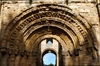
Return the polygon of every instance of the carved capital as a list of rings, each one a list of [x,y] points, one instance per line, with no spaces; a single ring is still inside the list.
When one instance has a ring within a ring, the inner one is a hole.
[[[5,47],[0,47],[0,51],[3,55],[7,53],[7,50],[6,52],[7,48]]]
[[[80,49],[75,49],[74,52],[75,56],[79,56],[79,53]]]
[[[86,50],[87,50],[86,54],[89,55],[91,55],[93,51],[93,48],[91,47],[87,47]]]
[[[66,56],[70,56],[68,51],[62,51],[62,55]]]

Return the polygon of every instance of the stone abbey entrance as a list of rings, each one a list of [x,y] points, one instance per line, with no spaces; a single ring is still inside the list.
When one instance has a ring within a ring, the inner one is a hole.
[[[95,35],[91,27],[92,27],[85,18],[81,16],[76,12],[75,12],[71,9],[69,7],[55,4],[41,4],[43,5],[38,5],[30,8],[24,11],[13,19],[7,26],[4,34],[3,35],[3,39],[1,43],[1,50],[0,57],[1,63],[0,61],[1,66],[42,66],[43,64],[43,55],[49,52],[49,51],[55,54],[57,58],[56,61],[56,66],[60,66],[77,65],[86,65],[84,64],[91,65],[93,62],[96,63],[92,60],[98,60],[98,45],[94,43],[97,42]],[[48,40],[52,42],[52,44],[47,44]]]

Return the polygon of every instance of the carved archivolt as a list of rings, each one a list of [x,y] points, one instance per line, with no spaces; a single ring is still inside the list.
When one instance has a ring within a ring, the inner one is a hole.
[[[90,36],[88,31],[91,27],[86,20],[77,14],[69,8],[64,6],[52,4],[41,4],[43,5],[39,5],[35,7],[32,7],[24,11],[13,19],[9,24],[6,29],[4,36],[4,40],[5,39],[2,43],[3,44],[9,49],[18,50],[18,49],[22,51],[27,50],[27,51],[31,51],[32,50],[31,46],[35,48],[36,48],[36,45],[39,45],[35,43],[36,40],[43,36],[48,35],[56,35],[63,39],[64,40],[65,44],[69,46],[68,50],[74,51],[72,50],[77,49],[85,51],[84,50],[84,49],[79,48],[81,47],[85,47],[85,49],[88,48],[92,47],[93,43],[92,44],[92,39],[91,39],[92,37]],[[71,48],[72,47],[74,48]]]

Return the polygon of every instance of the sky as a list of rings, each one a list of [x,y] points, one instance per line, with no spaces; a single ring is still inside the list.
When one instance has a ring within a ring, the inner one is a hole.
[[[52,44],[52,42],[50,41],[48,41],[47,44]]]
[[[52,53],[49,53],[45,54],[43,58],[44,64],[49,65],[51,63],[55,65],[56,59],[56,55]]]

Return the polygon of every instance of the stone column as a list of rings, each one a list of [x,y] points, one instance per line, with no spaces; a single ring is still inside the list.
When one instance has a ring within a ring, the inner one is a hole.
[[[63,62],[64,66],[67,66],[68,64],[67,56],[65,54],[63,57]]]
[[[32,66],[39,66],[35,64],[38,62],[37,61],[37,55],[36,51],[32,51],[32,55],[31,53],[32,57],[31,55],[32,59]],[[41,56],[41,55],[40,54],[40,56]]]
[[[15,62],[15,66],[19,66],[21,56],[19,55],[17,56],[16,57]]]
[[[33,61],[32,66],[36,66],[36,59],[37,61],[35,54],[33,57]]]
[[[95,38],[93,39],[95,39],[94,43],[96,48],[98,49],[98,53],[99,57],[100,57],[100,35],[99,30],[100,30],[98,25],[93,25],[92,28],[93,34]],[[99,59],[100,62],[100,58]]]
[[[1,27],[2,25],[1,26],[2,22],[2,11],[1,13],[2,8],[2,4],[0,2],[0,35],[2,35],[1,32]],[[1,36],[0,39],[1,41]]]
[[[27,66],[36,66],[34,65],[33,64],[33,57],[30,55],[27,60]]]
[[[1,65],[0,66],[7,66],[8,64],[7,65],[7,60],[8,58],[6,54],[2,55],[2,57],[0,63],[1,61]]]
[[[0,61],[1,61],[2,55],[0,51]],[[1,66],[1,62],[0,62],[0,66]]]
[[[73,65],[72,57],[69,55],[68,51],[64,51],[66,52],[63,52],[62,56],[63,54],[63,64],[64,66]]]
[[[27,60],[26,62],[27,58],[25,54],[22,58],[21,56],[20,65],[18,66],[27,66]]]
[[[8,60],[9,64],[8,66],[15,66],[15,55],[13,54],[9,56],[9,62]]]
[[[57,53],[57,61],[56,59],[57,63],[57,66],[59,66],[59,55]]]

